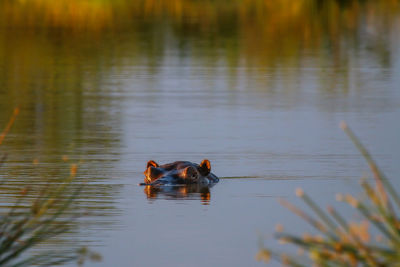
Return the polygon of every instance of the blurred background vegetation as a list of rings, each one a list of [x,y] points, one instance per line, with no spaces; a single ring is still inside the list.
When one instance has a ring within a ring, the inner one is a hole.
[[[206,1],[184,0],[140,0],[136,1],[116,0],[61,0],[57,1],[43,0],[2,0],[0,4],[0,107],[13,106],[35,106],[36,112],[40,112],[40,105],[45,102],[59,110],[73,106],[68,113],[57,114],[64,121],[65,116],[79,117],[83,107],[83,88],[100,88],[106,74],[111,72],[112,67],[121,68],[134,62],[145,64],[155,73],[171,45],[177,48],[183,59],[188,52],[199,61],[211,66],[222,60],[230,67],[227,71],[232,77],[237,74],[237,66],[248,66],[247,71],[262,71],[269,67],[271,77],[280,75],[273,69],[280,65],[288,78],[298,75],[291,68],[301,66],[311,52],[321,51],[319,62],[311,63],[318,66],[323,64],[334,69],[327,74],[323,68],[320,73],[321,80],[328,75],[340,80],[348,79],[348,54],[364,49],[383,66],[391,67],[390,39],[396,38],[392,33],[398,29],[399,1],[393,0],[370,1],[366,0],[326,0],[272,1],[258,0]],[[337,87],[333,84],[321,87],[336,92],[347,92],[346,84]],[[4,122],[11,111],[0,109],[2,118]],[[274,82],[269,80],[256,81],[264,84]],[[54,96],[54,89],[58,87],[58,96]],[[100,112],[95,116],[108,116]],[[208,56],[204,58],[204,50]],[[38,101],[32,102],[32,97]]]

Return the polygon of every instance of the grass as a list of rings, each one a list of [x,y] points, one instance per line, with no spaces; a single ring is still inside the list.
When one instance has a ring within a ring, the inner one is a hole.
[[[346,124],[342,122],[341,127],[364,157],[367,162],[374,177],[374,186],[365,179],[360,180],[365,196],[364,198],[357,198],[351,195],[337,194],[336,199],[351,206],[363,219],[358,222],[353,222],[341,215],[339,211],[329,205],[325,211],[301,189],[296,189],[296,195],[303,200],[312,212],[312,215],[284,200],[280,200],[281,204],[300,217],[314,228],[317,234],[305,234],[301,236],[295,234],[285,233],[283,225],[278,225],[276,231],[276,237],[280,242],[292,244],[299,249],[299,255],[295,256],[276,252],[266,248],[262,245],[256,257],[260,261],[269,262],[272,257],[287,266],[338,266],[398,266],[400,262],[400,219],[398,215],[400,211],[400,196],[388,179],[376,164],[370,154]],[[308,251],[308,258],[301,256]],[[371,238],[374,233],[375,239]]]
[[[82,186],[75,186],[72,192],[68,194],[65,192],[70,192],[72,185],[75,181],[77,170],[77,164],[71,164],[70,169],[70,175],[61,182],[54,185],[47,185],[38,196],[33,199],[33,201],[29,201],[29,187],[23,188],[20,192],[14,205],[8,210],[2,209],[0,213],[0,266],[11,266],[16,267],[37,265],[35,266],[51,266],[58,265],[75,260],[78,264],[82,264],[85,259],[99,260],[101,256],[84,248],[77,250],[56,250],[51,251],[47,250],[34,254],[25,253],[32,249],[54,237],[68,232],[70,228],[68,223],[76,217],[65,218],[65,212],[70,206],[72,202],[79,194]],[[19,112],[17,107],[4,130],[0,135],[0,146],[11,128]],[[0,166],[5,163],[6,156],[0,156]],[[7,182],[2,180],[1,184]]]

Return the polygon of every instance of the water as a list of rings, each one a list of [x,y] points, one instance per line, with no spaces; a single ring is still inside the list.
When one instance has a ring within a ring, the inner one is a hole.
[[[296,29],[289,30],[279,25],[289,36],[279,44],[281,33],[267,32],[259,35],[251,29],[226,32],[230,20],[223,21],[215,34],[211,26],[202,31],[171,22],[132,29],[108,30],[101,33],[74,32],[70,33],[3,30],[0,48],[0,123],[4,126],[16,105],[22,110],[1,148],[8,153],[8,159],[1,171],[1,177],[8,182],[3,186],[1,198],[4,204],[13,203],[16,193],[25,186],[47,183],[68,173],[69,163],[79,163],[78,178],[88,183],[74,205],[77,211],[88,214],[77,221],[75,231],[59,238],[71,246],[87,245],[104,256],[100,263],[87,262],[86,266],[262,266],[255,259],[260,237],[266,237],[266,244],[278,250],[283,248],[273,241],[272,234],[276,223],[283,223],[289,231],[302,232],[308,227],[277,203],[279,197],[296,203],[295,188],[301,187],[323,206],[335,202],[334,197],[337,192],[359,193],[358,179],[369,170],[361,156],[338,126],[341,120],[347,121],[374,156],[380,166],[397,186],[396,178],[400,172],[400,123],[400,45],[398,13],[371,19],[366,12],[359,15],[353,28],[346,24],[339,27],[336,38],[331,31],[311,32],[310,40],[298,36]],[[162,164],[179,160],[187,160],[199,163],[204,158],[210,159],[213,173],[224,179],[210,190],[209,200],[198,193],[182,193],[180,198],[161,193],[149,199],[140,185],[147,161],[152,159]],[[342,13],[356,11],[343,7]],[[147,19],[139,18],[146,26]]]

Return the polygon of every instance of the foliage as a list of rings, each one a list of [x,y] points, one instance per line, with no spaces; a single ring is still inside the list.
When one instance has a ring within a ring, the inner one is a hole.
[[[300,34],[309,35],[315,30],[322,28],[337,34],[337,29],[343,24],[353,27],[357,20],[363,5],[369,6],[370,12],[379,13],[383,11],[396,12],[399,6],[398,1],[388,0],[372,1],[350,0],[346,1],[334,0],[321,1],[317,0],[299,0],[295,1],[285,0],[268,1],[262,0],[205,0],[201,1],[191,0],[138,0],[134,1],[124,0],[24,0],[17,1],[9,0],[2,0],[0,4],[0,17],[1,25],[16,27],[60,28],[78,30],[102,30],[108,28],[118,28],[135,24],[137,17],[146,17],[155,22],[167,17],[175,24],[186,24],[200,28],[219,28],[225,19],[237,24],[231,24],[229,29],[224,27],[224,31],[234,30],[237,26],[251,32],[254,25],[258,31],[261,24],[263,28],[259,34],[284,30],[288,28],[295,30],[300,30]],[[319,14],[325,16],[325,23],[311,25],[313,17]]]
[[[320,233],[316,235],[304,234],[302,237],[284,232],[283,226],[278,224],[276,236],[281,242],[292,244],[298,247],[302,253],[308,251],[310,260],[317,266],[369,266],[390,266],[400,262],[400,219],[398,215],[400,204],[400,197],[390,182],[377,166],[368,152],[344,122],[341,126],[367,161],[375,179],[375,187],[363,178],[361,184],[367,199],[359,199],[349,195],[338,194],[336,199],[347,203],[356,210],[364,219],[359,222],[351,222],[345,218],[336,210],[332,207],[327,208],[328,213],[324,212],[313,200],[300,189],[296,189],[296,195],[302,199],[316,215],[310,215],[293,205],[285,201],[280,201],[283,205],[303,219]],[[284,264],[292,266],[309,266],[298,258],[284,254],[280,254],[262,247],[257,255],[257,259],[268,262],[271,256]],[[374,241],[372,237],[372,233],[376,233]]]
[[[86,108],[81,101],[86,101],[88,90],[102,90],[103,80],[108,80],[115,71],[121,72],[127,65],[138,64],[145,67],[151,74],[160,71],[171,49],[179,51],[179,57],[190,57],[198,64],[205,64],[209,75],[219,75],[212,70],[222,64],[228,66],[222,70],[232,81],[231,87],[238,86],[239,67],[246,67],[245,72],[256,75],[258,79],[249,79],[249,88],[265,89],[275,93],[275,84],[282,84],[287,90],[278,90],[288,94],[298,94],[297,76],[309,75],[300,66],[305,66],[316,73],[315,83],[324,83],[318,89],[347,95],[352,88],[349,79],[353,70],[349,65],[360,66],[368,59],[384,69],[392,67],[395,52],[398,20],[400,13],[400,2],[391,0],[376,1],[372,0],[300,0],[296,1],[280,0],[273,1],[259,0],[137,0],[133,1],[123,0],[2,0],[0,5],[0,79],[3,88],[0,100],[0,118],[6,114],[3,107],[17,105],[43,112],[33,112],[34,119],[41,120],[45,133],[50,133],[55,113],[63,123],[58,130],[79,125]],[[108,103],[93,100],[96,104],[95,118],[85,118],[89,121],[102,119],[110,114],[100,112]],[[24,130],[31,121],[21,119],[20,127]],[[48,134],[50,138],[66,136]],[[59,151],[65,151],[64,147],[58,147]],[[361,80],[363,76],[357,76],[357,81]],[[44,144],[49,139],[43,137]]]
[[[81,264],[86,257],[88,257],[93,260],[99,260],[99,255],[86,249],[74,250],[61,250],[45,251],[27,256],[23,253],[52,238],[70,230],[68,224],[75,217],[61,219],[61,217],[69,207],[71,203],[80,192],[81,186],[78,186],[71,194],[67,195],[77,173],[77,164],[72,164],[70,168],[70,176],[54,186],[48,185],[42,191],[33,201],[29,201],[29,187],[23,188],[17,197],[16,203],[7,211],[3,207],[0,211],[0,266],[28,266],[37,265],[42,266],[57,265],[74,260]],[[5,129],[0,135],[0,146],[19,112],[19,108],[16,108],[13,115],[10,120]],[[4,164],[5,156],[3,156],[0,165]],[[1,185],[5,182],[1,180]]]

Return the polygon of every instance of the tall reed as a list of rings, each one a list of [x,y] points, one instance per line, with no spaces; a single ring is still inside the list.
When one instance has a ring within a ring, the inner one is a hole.
[[[276,238],[282,242],[291,244],[298,248],[300,253],[308,252],[309,257],[295,256],[276,252],[266,248],[262,245],[257,255],[257,260],[268,262],[273,258],[289,266],[335,266],[394,266],[400,264],[400,219],[398,215],[400,211],[400,196],[389,180],[378,167],[370,154],[346,124],[342,122],[341,127],[364,157],[367,162],[374,177],[374,186],[365,179],[360,180],[365,196],[364,198],[356,198],[349,194],[338,194],[335,199],[346,203],[356,210],[363,220],[357,222],[352,222],[347,218],[341,215],[338,210],[328,205],[326,212],[301,189],[296,189],[296,195],[301,198],[313,213],[312,215],[284,200],[279,202],[300,217],[313,227],[317,234],[305,234],[301,236],[284,232],[283,225],[278,225],[276,231]],[[375,239],[371,238],[372,234],[376,235]]]
[[[33,201],[28,201],[29,187],[23,188],[17,196],[15,204],[7,210],[3,209],[0,210],[0,266],[48,266],[58,265],[75,260],[80,264],[87,257],[96,260],[101,259],[99,255],[86,249],[73,250],[67,249],[62,249],[46,250],[33,254],[25,253],[40,244],[54,237],[65,233],[70,230],[67,222],[75,219],[74,215],[65,219],[66,211],[72,202],[79,194],[81,186],[76,186],[72,193],[67,194],[74,182],[77,171],[77,165],[73,163],[70,167],[70,175],[61,182],[55,185],[48,185],[42,191]],[[0,146],[2,143],[11,128],[19,112],[19,108],[16,108],[7,125],[0,135]],[[5,163],[6,156],[0,156],[0,165]],[[8,182],[0,180],[1,184]]]

